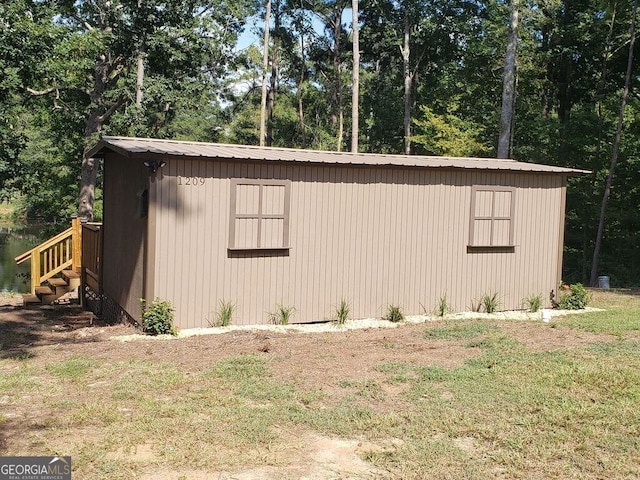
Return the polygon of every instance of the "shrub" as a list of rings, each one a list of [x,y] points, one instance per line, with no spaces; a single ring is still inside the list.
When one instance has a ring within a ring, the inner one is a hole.
[[[559,305],[560,309],[573,310],[584,309],[588,303],[588,293],[585,288],[581,283],[571,284],[568,291],[564,291],[560,296]]]
[[[174,318],[174,311],[170,302],[156,298],[147,306],[145,299],[140,299],[142,314],[142,321],[143,331],[151,335],[170,334],[177,335],[177,327],[173,324]]]
[[[390,304],[387,309],[387,312],[384,319],[395,323],[402,321],[404,317],[400,306],[392,304]]]

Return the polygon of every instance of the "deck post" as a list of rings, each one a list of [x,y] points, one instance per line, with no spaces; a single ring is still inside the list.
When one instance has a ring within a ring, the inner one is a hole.
[[[40,275],[41,267],[40,254],[40,250],[41,249],[37,248],[32,251],[30,258],[31,258],[31,294],[35,295],[36,291],[36,287],[40,286]]]
[[[82,223],[80,217],[75,213],[72,217],[72,270],[77,273],[80,273],[81,269],[82,261]]]

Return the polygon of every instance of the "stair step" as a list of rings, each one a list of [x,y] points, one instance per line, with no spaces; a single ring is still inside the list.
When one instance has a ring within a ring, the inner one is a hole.
[[[58,298],[55,293],[50,287],[46,286],[39,286],[41,287],[36,287],[35,292],[40,299],[42,303],[47,305],[50,304]]]
[[[65,279],[76,278],[80,278],[80,274],[72,270],[63,270],[62,274]]]
[[[68,287],[68,282],[62,278],[52,278],[48,280],[48,282],[51,286],[56,288],[61,287]]]
[[[36,304],[41,304],[41,300],[37,295],[31,294],[24,294],[22,295],[23,301],[23,305],[26,306]]]
[[[63,270],[62,273],[62,277],[68,284],[68,291],[76,289],[80,286],[81,279],[80,278],[80,274],[72,270]]]
[[[55,293],[54,292],[50,287],[46,286],[35,287],[35,292],[37,296],[41,297],[42,296],[48,295],[52,295]]]

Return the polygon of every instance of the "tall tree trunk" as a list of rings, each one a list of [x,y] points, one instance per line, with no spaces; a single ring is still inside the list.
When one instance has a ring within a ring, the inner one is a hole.
[[[300,133],[301,145],[302,148],[306,148],[306,135],[304,119],[303,89],[306,77],[306,67],[304,33],[304,29],[301,29],[300,39],[301,49],[301,61],[299,81],[298,82],[296,95],[297,101],[297,117],[298,129]]]
[[[351,152],[358,152],[359,120],[359,75],[360,63],[359,40],[359,0],[352,0],[352,33],[353,55],[352,80],[352,125]]]
[[[102,124],[99,113],[94,109],[85,121],[84,138],[85,136],[85,146],[83,150],[83,155],[81,169],[81,182],[78,213],[80,218],[89,221],[93,220],[93,209],[95,198],[95,187],[97,179],[97,173],[99,165],[99,159],[88,156],[88,153],[93,146],[91,140],[101,130]]]
[[[265,145],[266,123],[267,85],[267,74],[269,58],[269,23],[271,12],[271,0],[267,0],[266,7],[264,32],[263,51],[263,67],[262,84],[261,107],[260,119],[259,142],[260,147]]]
[[[267,124],[265,146],[272,146],[273,142],[274,118],[274,112],[275,98],[277,91],[279,75],[279,60],[281,41],[282,11],[280,3],[280,0],[277,0],[272,6],[274,20],[273,23],[272,41],[271,64],[271,73],[267,98]]]
[[[334,81],[333,101],[334,105],[333,122],[336,129],[336,150],[341,152],[342,148],[344,129],[343,101],[342,88],[342,76],[341,54],[342,14],[344,7],[337,1],[335,7],[332,17],[333,36],[334,44],[333,55]]]
[[[136,84],[135,105],[139,107],[142,105],[143,96],[144,80],[144,60],[145,56],[144,49],[144,40],[142,40],[139,49],[137,56],[137,67]],[[142,0],[138,0],[138,8],[140,9],[142,6]]]
[[[267,98],[267,119],[266,140],[265,142],[266,146],[272,146],[273,142],[273,132],[274,122],[273,118],[274,114],[274,110],[275,96],[277,88],[278,68],[278,49],[276,37],[274,35],[274,47],[272,53],[271,66],[272,64],[270,83]]]
[[[411,152],[411,128],[412,86],[412,77],[410,63],[410,41],[411,25],[409,16],[409,12],[405,10],[404,17],[404,29],[402,53],[403,63],[404,91],[404,153],[408,156]]]
[[[119,76],[114,71],[121,71],[118,61],[105,56],[105,60],[95,65],[93,78],[94,82],[90,95],[92,110],[86,118],[84,130],[85,146],[83,150],[83,155],[81,169],[81,181],[78,210],[79,217],[91,221],[93,217],[93,211],[95,196],[95,189],[99,160],[88,156],[88,153],[97,140],[97,135],[108,120],[118,109],[128,101],[125,97],[120,97],[105,110],[104,105],[104,96],[110,83],[114,79],[109,75]]]
[[[519,16],[518,7],[518,0],[512,0],[511,4],[510,23],[510,29],[508,37],[503,77],[503,83],[502,104],[498,145],[497,154],[497,158],[509,158],[510,152],[514,111],[515,87],[516,53],[517,49]]]
[[[590,280],[591,286],[595,286],[597,281],[598,273],[598,266],[605,221],[606,211],[619,154],[626,103],[628,98],[633,62],[633,52],[636,34],[636,24],[638,4],[638,0],[634,0],[630,30],[630,38],[628,58],[626,74],[615,136],[611,161],[601,205],[600,215],[593,256]]]
[[[145,56],[144,51],[140,50],[137,56],[137,66],[136,87],[135,105],[139,107],[142,105],[143,96],[144,80],[145,67],[144,66],[144,60]]]

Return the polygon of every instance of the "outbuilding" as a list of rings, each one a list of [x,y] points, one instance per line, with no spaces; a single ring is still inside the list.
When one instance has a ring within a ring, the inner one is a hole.
[[[100,296],[113,308],[134,319],[140,319],[140,298],[170,300],[179,328],[207,327],[222,301],[235,304],[234,324],[263,324],[281,306],[294,309],[293,323],[333,320],[337,306],[343,298],[349,304],[351,318],[382,317],[392,304],[407,314],[431,312],[443,298],[453,310],[473,309],[483,295],[495,295],[502,310],[524,308],[524,298],[539,294],[545,304],[561,280],[567,178],[585,171],[499,159],[434,157],[334,152],[104,136],[91,152],[104,160],[102,280]]]

